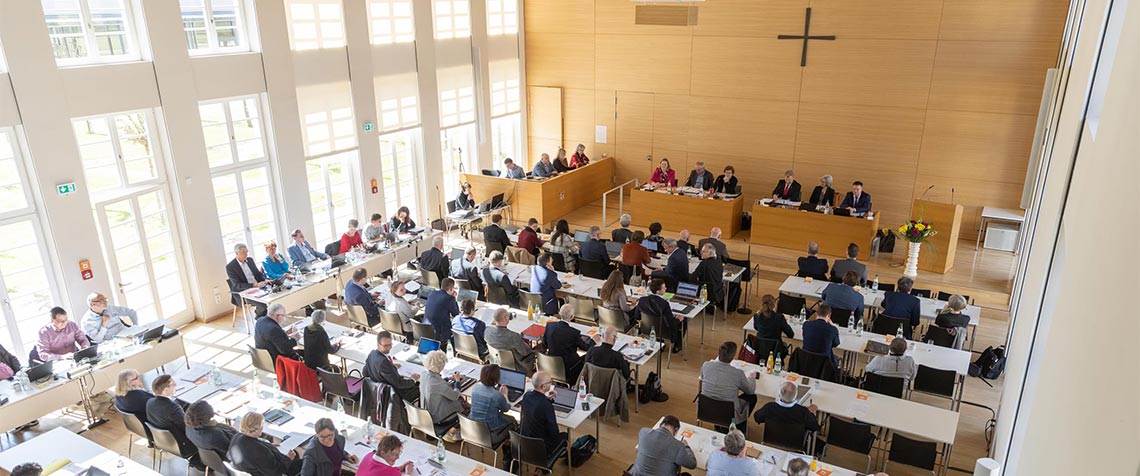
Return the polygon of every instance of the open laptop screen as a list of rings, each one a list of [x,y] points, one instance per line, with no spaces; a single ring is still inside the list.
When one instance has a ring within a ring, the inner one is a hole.
[[[432,339],[424,338],[420,338],[418,346],[418,354],[426,354],[432,351],[439,350],[440,346],[440,342]]]
[[[697,284],[684,282],[679,282],[677,288],[675,295],[691,298],[694,298],[698,296],[699,291],[699,287]]]
[[[500,369],[500,383],[506,387],[521,390],[525,390],[526,375],[520,372],[504,369]]]

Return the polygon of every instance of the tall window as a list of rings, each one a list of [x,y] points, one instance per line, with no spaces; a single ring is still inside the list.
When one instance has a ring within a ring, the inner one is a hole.
[[[475,105],[473,91],[473,87],[469,86],[465,86],[454,89],[446,89],[440,91],[440,116],[441,126],[446,127],[475,121]]]
[[[265,142],[260,116],[260,106],[256,96],[202,103],[200,109],[203,130],[207,146],[207,155],[211,169],[212,181],[222,234],[223,246],[228,258],[233,256],[233,246],[237,243],[246,243],[257,261],[264,257],[264,242],[278,239],[276,211],[269,160],[265,152]]]
[[[500,163],[504,159],[509,157],[524,167],[527,161],[521,152],[521,136],[519,63],[517,59],[510,59],[490,62],[489,67],[491,86],[491,100],[492,120],[491,124],[492,152],[496,163]]]
[[[135,41],[131,15],[127,0],[42,0],[46,21],[54,55],[60,65],[65,65],[109,61],[125,61],[140,58]]]
[[[398,43],[409,43],[414,41],[413,9],[411,0],[371,0],[369,4],[371,39],[372,45],[382,45]]]
[[[328,48],[345,47],[345,36],[341,0],[287,0],[287,18],[293,50],[297,51]]]
[[[471,37],[471,28],[469,0],[435,0],[433,8],[435,32],[434,38],[438,40],[443,39]]]
[[[487,19],[487,33],[492,36],[499,35],[510,35],[518,33],[518,0],[487,0],[486,5],[488,18]]]
[[[516,113],[492,119],[492,145],[493,163],[500,164],[505,158],[512,158],[514,162],[525,168],[528,162],[521,152],[521,145],[520,140],[521,132],[520,115]]]
[[[316,240],[321,246],[339,238],[347,223],[348,219],[356,217],[355,204],[354,165],[357,159],[357,151],[353,150],[323,157],[311,159],[306,162],[306,167]]]
[[[303,127],[302,131],[306,156],[311,157],[323,155],[336,151],[348,150],[357,147],[351,91],[348,81],[309,85],[298,88],[297,93],[298,105]]]
[[[375,77],[374,83],[377,95],[380,129],[386,132],[418,126],[420,122],[417,72]]]
[[[16,355],[26,355],[36,341],[38,329],[44,325],[49,309],[61,301],[50,265],[46,243],[28,186],[14,132],[11,128],[0,128],[0,236],[5,237],[0,242],[0,324],[0,344]]]
[[[179,0],[188,49],[191,55],[197,55],[223,52],[248,50],[244,34],[242,0]]]
[[[176,319],[189,313],[186,283],[182,265],[182,258],[174,228],[168,188],[156,152],[161,149],[155,141],[153,130],[154,119],[149,110],[73,120],[73,124],[93,204],[110,276],[116,285],[115,303],[136,309],[142,322],[160,319]]]
[[[394,215],[397,209],[402,206],[407,206],[412,216],[418,218],[418,203],[416,193],[416,161],[418,146],[419,128],[385,135],[379,137],[385,196],[385,210],[390,215]]]
[[[468,124],[441,130],[441,146],[444,174],[443,178],[445,201],[449,200],[458,194],[459,190],[460,173],[471,173],[477,163],[476,150],[476,129],[475,124]]]

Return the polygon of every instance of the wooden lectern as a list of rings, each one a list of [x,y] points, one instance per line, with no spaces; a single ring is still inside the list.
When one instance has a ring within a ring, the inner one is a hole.
[[[927,241],[921,248],[918,267],[920,270],[936,272],[944,274],[953,268],[960,230],[961,220],[963,209],[962,205],[936,202],[920,199],[916,199],[913,203],[911,219],[924,221],[932,225],[938,233]],[[905,239],[900,242],[905,246]]]

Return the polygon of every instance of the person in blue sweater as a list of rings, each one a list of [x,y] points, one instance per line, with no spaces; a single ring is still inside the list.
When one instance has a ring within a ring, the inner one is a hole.
[[[460,313],[456,297],[455,282],[452,278],[448,277],[442,280],[440,289],[431,292],[428,296],[425,307],[424,322],[429,323],[433,328],[436,339],[441,343],[441,351],[446,349],[452,333],[452,318]]]
[[[459,305],[461,313],[459,317],[455,319],[452,325],[452,332],[474,336],[477,343],[480,356],[484,356],[489,352],[485,338],[486,323],[474,316],[476,305],[475,300],[466,297]]]
[[[263,261],[263,267],[265,275],[268,279],[290,279],[294,276],[289,272],[290,267],[290,263],[284,256],[277,252],[278,247],[275,241],[272,240],[265,243],[266,258]]]
[[[553,266],[553,261],[551,253],[544,253],[538,257],[537,265],[531,267],[531,276],[530,293],[541,293],[541,304],[542,312],[547,315],[557,314],[559,306],[558,299],[556,295],[556,291],[562,288],[562,284],[559,280]]]

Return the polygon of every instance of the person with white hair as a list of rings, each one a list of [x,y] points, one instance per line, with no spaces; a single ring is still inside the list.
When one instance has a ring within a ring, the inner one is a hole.
[[[793,458],[788,462],[787,469],[787,476],[808,476],[810,473],[810,463],[801,458]]]
[[[829,269],[829,265],[827,260],[817,256],[819,252],[819,243],[812,241],[807,244],[807,250],[808,256],[800,257],[797,260],[798,267],[796,275],[800,277],[809,277],[823,281],[827,281],[827,273]]]
[[[703,190],[707,190],[711,189],[714,183],[714,177],[712,173],[706,169],[703,161],[696,161],[692,170],[685,184],[686,187],[691,187]]]
[[[708,292],[708,298],[711,304],[706,310],[713,311],[714,306],[723,303],[724,290],[723,279],[724,264],[719,258],[713,244],[706,243],[701,246],[701,260],[690,276],[691,281],[705,286]]]
[[[282,326],[287,316],[284,306],[278,302],[268,306],[267,314],[257,319],[254,330],[254,340],[256,348],[268,351],[274,364],[279,355],[296,360],[301,360],[295,349],[297,342],[296,338],[299,334],[296,330],[292,330],[290,334],[286,333]]]
[[[627,382],[630,380],[631,372],[629,363],[620,352],[614,350],[614,346],[618,333],[615,327],[607,325],[600,334],[593,335],[595,345],[588,350],[585,356],[585,362],[601,368],[610,368],[618,370]]]
[[[608,263],[610,259],[609,255],[604,243],[601,240],[601,229],[597,226],[591,226],[589,230],[589,239],[579,245],[579,249],[578,254],[580,259],[603,263]]]
[[[450,270],[449,261],[443,250],[445,241],[443,235],[435,235],[432,240],[432,246],[421,254],[419,258],[419,267],[421,270],[434,272],[440,281],[449,276]]]
[[[823,175],[820,180],[820,184],[814,188],[809,200],[810,203],[820,206],[835,206],[836,191],[832,187],[833,179],[831,175]]]
[[[513,331],[508,328],[511,317],[509,311],[505,308],[495,309],[492,319],[492,326],[487,328],[484,332],[486,342],[489,347],[502,351],[510,351],[514,354],[516,362],[525,369],[528,374],[533,372],[535,367],[536,355],[534,350],[523,338],[518,332]]]
[[[715,249],[717,255],[722,262],[727,259],[729,259],[729,256],[726,245],[721,241],[722,233],[722,229],[719,227],[713,227],[710,231],[709,239],[708,237],[699,241],[698,246],[703,247],[707,244],[711,244]]]
[[[690,230],[685,229],[678,232],[677,247],[683,251],[686,256],[698,256],[699,254],[697,247],[690,243],[691,235]]]
[[[100,343],[115,337],[126,328],[138,323],[137,311],[126,307],[110,305],[106,296],[98,292],[88,294],[86,301],[89,309],[81,317],[81,324],[84,332],[92,343]]]
[[[340,372],[339,367],[332,365],[329,359],[329,355],[340,350],[340,342],[333,343],[323,325],[326,319],[326,314],[324,310],[314,310],[310,317],[310,324],[303,329],[303,340],[305,344],[303,350],[304,364],[313,369],[321,369],[332,372]]]
[[[450,264],[450,274],[452,278],[465,280],[468,284],[468,288],[476,291],[478,300],[485,301],[484,285],[480,275],[480,271],[476,265],[477,251],[474,245],[468,245],[464,250],[464,254],[452,260]]]
[[[963,313],[967,306],[967,301],[963,296],[955,294],[950,296],[947,303],[939,313],[935,320],[935,325],[947,329],[950,334],[955,336],[954,348],[959,349],[963,347],[968,327],[970,323],[970,317]]]
[[[754,415],[754,420],[759,423],[771,422],[781,424],[803,425],[806,434],[820,430],[820,425],[816,415],[818,409],[816,405],[812,404],[806,407],[796,403],[797,387],[793,382],[785,381],[780,384],[777,399],[762,406]],[[823,449],[824,442],[817,440],[816,449],[817,453]]]
[[[249,254],[248,247],[243,243],[236,243],[233,249],[236,256],[225,267],[231,293],[231,301],[235,307],[243,307],[243,299],[237,294],[252,288],[261,288],[270,283]],[[256,315],[265,315],[265,303],[253,303]]]
[[[561,358],[566,371],[566,377],[569,382],[576,382],[583,366],[582,361],[578,354],[579,350],[587,351],[593,346],[594,341],[590,339],[583,339],[581,332],[569,324],[574,318],[574,304],[564,304],[558,309],[559,320],[546,325],[542,341],[543,346],[547,349],[547,355]]]
[[[630,228],[632,221],[632,217],[628,214],[622,214],[619,218],[620,227],[611,232],[611,240],[617,243],[624,243],[628,242],[633,232]]]
[[[716,451],[711,454],[707,462],[707,476],[750,476],[759,474],[759,467],[756,459],[748,457],[746,453],[746,440],[744,434],[739,430],[731,430],[724,437],[724,446],[720,451]]]
[[[461,397],[461,392],[454,387],[441,375],[447,363],[447,355],[442,351],[437,350],[428,353],[424,359],[424,366],[427,372],[421,376],[419,383],[420,395],[420,406],[429,412],[434,423],[439,426],[453,425],[458,427],[458,414],[467,414],[469,410],[468,404]],[[444,438],[450,442],[458,441],[452,431]],[[454,380],[458,381],[459,375],[456,371],[450,377]]]

